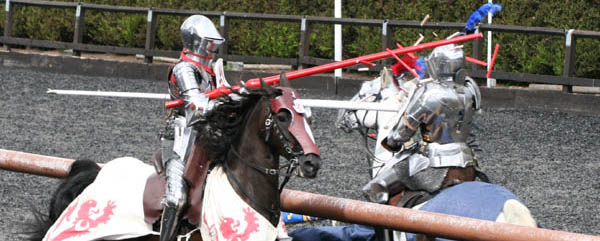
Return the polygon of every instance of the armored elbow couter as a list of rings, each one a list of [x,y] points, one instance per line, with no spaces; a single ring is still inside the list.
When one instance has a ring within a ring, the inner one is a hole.
[[[401,174],[393,167],[384,171],[377,176],[368,183],[362,188],[362,192],[367,199],[372,202],[384,204],[388,202],[390,197],[395,194],[400,192],[403,188],[401,178]]]

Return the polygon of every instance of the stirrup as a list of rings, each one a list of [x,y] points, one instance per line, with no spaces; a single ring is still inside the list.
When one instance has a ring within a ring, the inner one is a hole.
[[[193,233],[197,231],[200,233],[200,227],[199,227],[195,229],[194,229],[187,233],[183,235],[178,235],[177,237],[177,241],[188,241],[190,240]]]

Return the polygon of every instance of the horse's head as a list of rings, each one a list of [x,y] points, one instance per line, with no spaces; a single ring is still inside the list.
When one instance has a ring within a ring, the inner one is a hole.
[[[290,87],[272,87],[265,84],[258,88],[253,87],[247,88],[238,95],[242,98],[227,97],[206,117],[206,125],[199,124],[198,127],[202,129],[201,134],[205,148],[213,159],[223,160],[232,143],[247,143],[250,138],[256,138],[257,134],[263,137],[266,144],[272,153],[287,159],[293,167],[299,166],[297,173],[301,177],[314,178],[320,167],[320,153],[317,147],[309,125],[310,110],[294,103],[298,95],[295,90]],[[259,147],[254,141],[252,145],[245,145],[242,151],[248,153]]]
[[[274,123],[273,122],[274,129],[273,136],[279,143],[282,148],[280,154],[289,160],[297,160],[299,164],[298,175],[304,177],[311,178],[315,178],[320,167],[320,153],[315,142],[312,132],[309,125],[310,110],[294,102],[298,95],[295,90],[289,87],[276,87],[282,91],[282,94],[270,100],[270,104]]]

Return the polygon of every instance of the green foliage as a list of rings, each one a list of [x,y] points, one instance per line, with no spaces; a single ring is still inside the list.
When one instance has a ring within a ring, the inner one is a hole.
[[[333,52],[334,44],[333,33],[334,29],[333,25],[313,25],[311,33],[309,39],[309,56],[325,58],[333,59]]]
[[[44,9],[32,7],[20,6],[16,6],[14,9],[16,17],[14,17],[12,28],[13,28],[13,36],[33,39],[48,40],[72,41],[75,18],[74,19],[75,13],[74,9]]]
[[[504,9],[493,19],[496,24],[600,31],[600,7],[595,0],[575,0],[553,1],[529,0],[514,1],[498,0]],[[422,21],[426,14],[430,15],[429,22],[465,22],[469,15],[486,1],[476,0],[413,0],[395,1],[373,0],[343,0],[343,17],[356,18]],[[551,37],[542,35],[507,33],[494,33],[494,45],[500,42],[501,48],[496,65],[497,70],[517,72],[561,75],[564,63],[564,36]],[[333,0],[231,0],[221,1],[199,0],[194,1],[156,0],[135,1],[131,0],[84,0],[89,3],[112,5],[210,11],[218,11],[320,16],[333,16]],[[264,56],[297,57],[300,34],[299,23],[254,21],[238,19],[229,19],[229,35],[227,40],[230,54]],[[129,47],[145,47],[146,14],[139,14],[91,11],[85,13],[86,26],[83,43],[88,43]],[[69,42],[73,40],[74,9],[43,8],[15,5],[13,35],[18,37]],[[381,28],[377,26],[347,26],[343,26],[344,59],[371,53],[381,51]],[[600,78],[600,51],[597,39],[578,39],[576,45],[576,77]],[[159,15],[157,21],[156,49],[177,50],[181,48],[179,27],[186,17]],[[311,25],[309,56],[333,59],[333,25],[316,23]],[[390,32],[396,40],[406,46],[412,45],[421,33],[425,36],[424,42],[442,39],[459,29],[448,30],[411,28],[391,28]],[[472,43],[465,43],[465,52],[472,53]],[[4,21],[0,21],[0,29],[4,27]],[[3,10],[0,17],[4,17]]]
[[[146,25],[146,15],[120,13],[97,11],[88,11],[85,13],[86,25],[86,32],[83,42],[88,43],[126,47],[145,47]]]

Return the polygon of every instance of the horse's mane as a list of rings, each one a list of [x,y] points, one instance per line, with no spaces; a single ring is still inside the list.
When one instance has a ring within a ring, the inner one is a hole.
[[[71,166],[68,176],[58,187],[53,194],[49,206],[49,213],[45,214],[40,211],[34,206],[30,204],[33,215],[33,220],[25,225],[28,230],[22,233],[29,236],[27,240],[34,241],[39,241],[43,239],[46,233],[67,207],[84,189],[94,181],[100,170],[100,168],[95,162],[88,160],[76,160]]]
[[[220,162],[224,161],[227,152],[234,143],[240,136],[241,130],[245,125],[250,113],[263,97],[273,98],[281,94],[281,90],[268,86],[263,85],[263,87],[255,88],[251,88],[247,87],[245,92],[239,93],[239,97],[224,96],[218,99],[219,103],[206,115],[204,119],[197,123],[196,126],[199,130],[199,135],[196,143],[202,146],[208,156],[208,158],[214,162]]]

